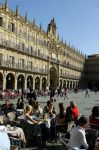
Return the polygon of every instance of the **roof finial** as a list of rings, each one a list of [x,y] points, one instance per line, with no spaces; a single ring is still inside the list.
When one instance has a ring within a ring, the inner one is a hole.
[[[25,20],[26,22],[27,20],[27,13],[26,11]]]
[[[40,30],[42,30],[42,24],[40,22]]]
[[[53,16],[53,22],[55,22],[55,18]]]
[[[35,18],[34,16],[33,25],[34,26],[36,25],[35,21],[36,23]]]
[[[59,39],[59,33],[58,35],[58,41]]]
[[[5,10],[7,10],[8,6],[8,0],[5,0]]]
[[[62,38],[62,44],[63,42],[63,36]]]
[[[16,7],[16,16],[20,15],[19,14],[18,4]]]
[[[65,47],[67,44],[65,39],[65,41]]]

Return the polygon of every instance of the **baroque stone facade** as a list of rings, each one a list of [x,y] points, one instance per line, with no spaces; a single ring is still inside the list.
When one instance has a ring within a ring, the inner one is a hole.
[[[53,18],[48,25],[47,32],[43,30],[41,24],[39,28],[35,22],[35,18],[33,22],[34,23],[29,22],[27,16],[27,12],[25,17],[20,16],[18,8],[18,6],[17,5],[16,10],[14,13],[10,8],[9,10],[7,2],[6,0],[5,5],[0,4],[0,89],[28,89],[26,88],[46,90],[49,87],[59,88],[65,87],[69,88],[80,87],[85,87],[84,83],[85,75],[84,71],[85,61],[85,56],[82,54],[77,50],[71,46],[63,42],[63,40],[60,40],[59,36],[57,36],[55,19]]]

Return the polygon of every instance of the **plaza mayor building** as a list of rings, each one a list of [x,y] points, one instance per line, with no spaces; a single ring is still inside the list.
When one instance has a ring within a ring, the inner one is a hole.
[[[5,4],[0,4],[0,90],[11,89],[15,90],[20,89],[28,89],[26,88],[45,90],[49,87],[60,88],[64,87],[71,88],[76,88],[80,87],[81,88],[85,87],[85,74],[84,70],[85,62],[85,55],[80,52],[75,48],[69,44],[66,44],[66,42],[63,42],[63,39],[60,40],[60,38],[56,31],[57,28],[56,23],[54,17],[49,23],[46,31],[43,30],[41,24],[39,28],[35,23],[35,19],[34,18],[33,23],[29,21],[28,22],[27,12],[24,17],[20,16],[18,8],[18,6],[16,6],[16,10],[14,11],[8,8],[8,4],[7,0],[6,0]]]

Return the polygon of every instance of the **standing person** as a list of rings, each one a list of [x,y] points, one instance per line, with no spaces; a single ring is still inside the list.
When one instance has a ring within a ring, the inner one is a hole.
[[[53,96],[54,98],[55,92],[55,90],[52,86],[50,89],[50,101]]]
[[[64,99],[65,101],[65,96],[68,100],[67,92],[67,88],[65,88],[64,91]]]
[[[89,98],[89,89],[86,89],[85,95],[85,99],[88,95]]]
[[[64,88],[61,88],[61,97],[65,96],[64,95]]]
[[[16,109],[23,109],[24,107],[23,99],[21,98],[19,98],[16,105]]]
[[[57,97],[60,96],[61,90],[59,87],[57,90]]]
[[[83,116],[81,116],[78,120],[78,125],[71,130],[70,140],[69,141],[69,145],[76,149],[80,149],[82,147],[86,149],[88,149],[89,146],[86,139],[85,132],[86,127],[87,129],[88,123],[88,119]]]

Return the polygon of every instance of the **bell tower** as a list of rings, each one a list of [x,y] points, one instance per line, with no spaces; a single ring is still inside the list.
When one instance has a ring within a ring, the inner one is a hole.
[[[47,29],[47,33],[49,36],[53,36],[56,37],[56,29],[57,29],[54,17],[53,18],[48,25]]]

